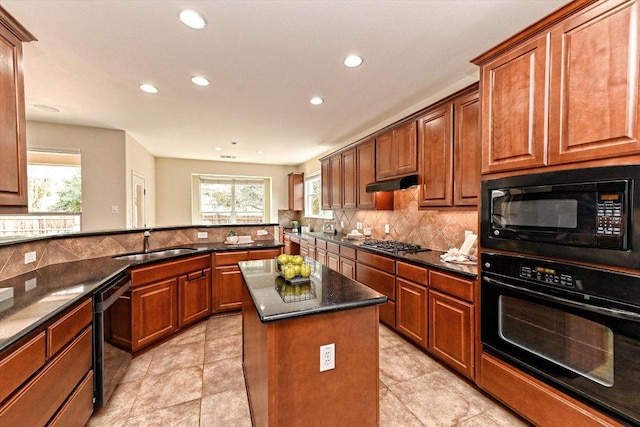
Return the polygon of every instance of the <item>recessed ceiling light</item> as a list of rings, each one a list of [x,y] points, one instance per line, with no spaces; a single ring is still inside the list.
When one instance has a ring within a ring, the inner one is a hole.
[[[344,61],[344,65],[347,67],[352,68],[360,66],[362,64],[363,60],[360,56],[354,55],[352,55],[347,57]]]
[[[203,17],[198,13],[192,10],[183,10],[179,15],[180,20],[187,26],[193,29],[203,29],[207,26],[207,22],[204,17]]]
[[[261,150],[259,150],[255,152],[260,155],[264,154],[265,153]]]
[[[33,104],[32,107],[41,111],[45,112],[54,113],[58,113],[60,110],[54,107],[42,104]]]
[[[309,102],[314,105],[319,105],[323,103],[325,101],[322,98],[318,97],[314,97],[310,99]]]
[[[217,151],[222,151],[222,148],[220,147],[215,147],[214,150]]]
[[[193,76],[191,79],[192,83],[193,83],[199,86],[206,86],[210,84],[210,81],[204,77],[198,76]]]
[[[139,87],[142,91],[153,94],[158,93],[158,89],[154,86],[150,84],[141,84]]]

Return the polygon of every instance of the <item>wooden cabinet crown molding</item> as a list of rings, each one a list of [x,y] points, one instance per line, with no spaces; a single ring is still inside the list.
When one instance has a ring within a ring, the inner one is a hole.
[[[516,44],[527,41],[546,31],[559,22],[573,14],[574,14],[595,3],[600,0],[574,0],[552,12],[543,18],[532,24],[501,43],[480,55],[470,61],[477,65],[482,65],[509,50]]]
[[[0,25],[4,26],[16,37],[23,42],[28,42],[37,41],[36,37],[32,34],[10,14],[0,5]]]

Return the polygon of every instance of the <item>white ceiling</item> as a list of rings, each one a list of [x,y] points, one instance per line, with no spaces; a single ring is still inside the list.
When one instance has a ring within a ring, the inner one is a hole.
[[[468,61],[562,5],[567,0],[506,0],[322,1],[86,0],[2,0],[2,6],[39,39],[24,46],[24,62],[27,119],[126,130],[155,156],[217,160],[223,155],[233,155],[238,162],[296,165],[366,135],[398,118],[400,113],[423,102],[445,88],[477,76],[477,68]],[[209,21],[204,31],[191,30],[178,21],[178,13],[185,8],[197,10]],[[347,55],[356,53],[365,58],[362,67],[348,70],[341,62]],[[205,75],[213,83],[207,87],[197,87],[190,82],[191,75]],[[141,92],[137,85],[150,82],[161,90],[155,96]],[[32,107],[39,103],[60,109],[59,113],[42,112]],[[326,99],[322,106],[312,106],[307,102],[314,95]]]

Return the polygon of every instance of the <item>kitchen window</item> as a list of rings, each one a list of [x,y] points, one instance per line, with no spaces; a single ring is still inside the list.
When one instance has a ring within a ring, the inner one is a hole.
[[[194,199],[194,212],[198,214],[194,216],[194,223],[206,225],[229,224],[253,224],[267,222],[265,218],[267,193],[267,179],[263,178],[204,175],[196,175],[194,179],[197,190]]]
[[[321,210],[321,175],[319,170],[318,172],[310,174],[305,177],[305,217],[327,219],[333,219],[333,211],[329,210]]]
[[[72,233],[81,231],[82,196],[81,167],[81,155],[77,152],[72,152],[28,150],[27,157],[28,195],[29,205],[28,214],[12,215],[0,215],[0,241],[8,241],[22,238],[46,235]]]

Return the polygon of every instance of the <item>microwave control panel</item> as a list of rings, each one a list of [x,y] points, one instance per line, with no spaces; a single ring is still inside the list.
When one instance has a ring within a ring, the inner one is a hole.
[[[574,279],[571,274],[563,273],[551,268],[538,266],[533,266],[521,264],[519,274],[521,278],[535,281],[547,284],[568,287],[574,287]]]
[[[597,206],[597,234],[601,236],[606,236],[619,237],[623,235],[624,226],[623,219],[623,196],[619,193],[615,193],[611,194],[599,194]]]

